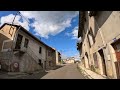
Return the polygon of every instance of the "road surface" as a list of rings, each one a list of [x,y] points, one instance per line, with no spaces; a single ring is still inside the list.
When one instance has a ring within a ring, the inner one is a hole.
[[[65,66],[55,70],[51,70],[51,71],[41,78],[42,79],[85,79],[85,78],[77,68],[77,64],[69,64]]]

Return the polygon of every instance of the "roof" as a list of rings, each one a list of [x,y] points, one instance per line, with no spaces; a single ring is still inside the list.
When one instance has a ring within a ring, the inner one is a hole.
[[[14,26],[18,28],[20,27],[22,31],[23,31],[30,36],[37,41],[41,43],[47,47],[53,50],[54,50],[54,49],[43,42],[41,41],[31,33],[25,29],[25,28],[20,25],[17,25],[13,24],[13,25],[8,23],[4,23],[0,28],[0,29],[4,27],[6,25],[10,25]]]

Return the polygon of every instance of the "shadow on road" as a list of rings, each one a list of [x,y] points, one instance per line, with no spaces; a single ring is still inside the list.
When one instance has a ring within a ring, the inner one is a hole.
[[[9,74],[6,72],[0,72],[0,79],[40,79],[41,78],[49,72],[42,71],[38,71],[38,72],[33,73],[29,73],[19,74],[21,73],[17,74]]]
[[[0,79],[40,79],[47,74],[48,74],[49,70],[47,71],[42,70],[42,71],[35,72],[31,73],[17,74],[8,74],[8,72],[1,72],[0,70]],[[50,70],[55,70],[63,67],[66,65],[58,65],[54,68]]]
[[[52,70],[55,70],[61,68],[65,66],[65,64],[63,65],[58,65]]]
[[[43,71],[38,73],[29,74],[25,76],[19,77],[16,79],[40,79],[49,72]]]

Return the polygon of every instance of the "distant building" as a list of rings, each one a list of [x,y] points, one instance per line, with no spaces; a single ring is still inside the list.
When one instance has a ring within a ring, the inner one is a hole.
[[[56,64],[60,64],[61,62],[61,56],[60,52],[56,51]]]
[[[62,60],[65,61],[63,62],[67,64],[70,63],[75,63],[75,58],[74,57],[70,57],[69,58]]]

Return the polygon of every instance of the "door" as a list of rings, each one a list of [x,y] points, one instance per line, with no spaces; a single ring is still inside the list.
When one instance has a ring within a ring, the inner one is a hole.
[[[118,80],[119,78],[120,80],[120,40],[119,40],[114,43],[112,45],[115,51],[117,61],[115,63],[116,71]]]
[[[103,50],[102,49],[98,51],[101,57],[102,62],[103,74],[107,76],[106,66],[105,62],[104,53],[103,55]]]
[[[90,63],[87,51],[85,54],[87,58],[88,66],[89,67],[90,67]]]
[[[18,35],[16,43],[15,49],[20,49],[21,48],[21,44],[23,36],[19,34]]]

